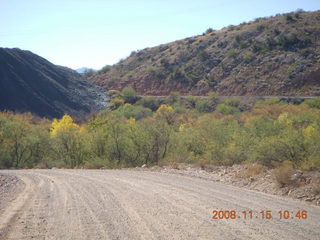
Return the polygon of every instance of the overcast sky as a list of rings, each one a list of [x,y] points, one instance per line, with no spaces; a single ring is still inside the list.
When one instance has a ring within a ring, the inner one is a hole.
[[[150,47],[188,37],[201,34],[208,28],[219,29],[231,24],[235,25],[245,21],[249,21],[256,18],[294,11],[300,8],[309,11],[320,10],[320,0],[270,0],[266,1],[254,0],[162,0],[155,1],[151,0],[23,0],[0,0],[0,47],[17,47],[25,50],[29,50],[47,59],[55,64],[67,66],[76,69],[84,66],[98,69],[108,64],[113,64],[126,57],[134,50]]]

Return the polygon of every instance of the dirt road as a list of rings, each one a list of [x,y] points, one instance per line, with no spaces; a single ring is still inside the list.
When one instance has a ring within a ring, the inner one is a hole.
[[[16,171],[0,171],[0,174],[7,174],[17,177],[21,180],[17,187],[16,193],[5,195],[4,190],[0,191],[0,239],[111,239],[145,240],[158,239],[221,239],[225,240],[258,239],[292,239],[315,240],[320,239],[320,207],[310,206],[301,202],[246,190],[204,180],[167,174],[150,172],[117,170],[18,170]],[[237,219],[211,219],[213,210],[237,210]],[[294,214],[299,210],[307,210],[307,219],[297,219]],[[273,219],[262,219],[261,210],[271,210]],[[291,214],[290,219],[280,219],[278,212],[288,210]],[[245,220],[242,211],[253,210],[253,218]]]

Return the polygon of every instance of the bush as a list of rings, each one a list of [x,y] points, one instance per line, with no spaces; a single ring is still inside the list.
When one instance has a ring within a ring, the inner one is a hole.
[[[109,103],[109,105],[108,105],[111,110],[115,110],[119,108],[120,106],[124,105],[125,101],[121,98],[117,98],[119,97],[112,99]]]
[[[181,97],[179,92],[170,92],[169,96],[166,99],[166,103],[170,105],[172,105],[181,100]]]
[[[205,32],[205,34],[208,34],[213,32],[214,30],[212,28],[208,28]]]
[[[196,103],[195,107],[198,111],[198,112],[202,113],[206,113],[211,112],[214,110],[214,106],[211,101],[210,101],[207,99],[201,99],[203,100],[198,100]]]
[[[230,98],[225,100],[222,102],[222,103],[227,105],[233,107],[239,108],[242,104],[241,100],[236,98]]]
[[[287,160],[293,162],[297,167],[304,161],[309,154],[307,146],[305,144],[303,136],[299,133],[293,131],[287,130],[281,133],[283,134],[278,136],[273,136],[266,138],[264,138],[261,142],[257,143],[252,155],[253,161],[257,161],[270,166],[280,162],[280,163]]]
[[[127,103],[134,104],[135,102],[139,100],[139,98],[136,91],[133,88],[129,87],[125,87],[121,92],[121,94],[126,104]]]
[[[240,177],[251,178],[249,177],[254,177],[261,174],[266,172],[267,171],[267,167],[264,166],[260,164],[252,164],[248,166],[244,171],[239,174]]]
[[[103,67],[99,72],[100,73],[105,73],[110,71],[111,70],[111,66],[109,65],[107,65]]]
[[[289,161],[285,161],[277,168],[273,170],[273,175],[276,181],[279,185],[281,187],[285,187],[283,186],[294,184],[294,182],[292,179],[294,172],[293,164]]]
[[[208,54],[205,50],[201,50],[198,55],[199,59],[202,61],[206,61],[210,59],[210,54]]]
[[[227,51],[227,57],[232,58],[234,58],[238,56],[239,52],[235,49],[231,49]]]
[[[151,109],[154,112],[160,107],[161,103],[161,102],[158,98],[154,97],[143,97],[135,103],[138,105],[142,105],[141,106]]]
[[[113,113],[119,116],[122,116],[128,119],[133,118],[137,120],[141,120],[140,119],[152,116],[152,111],[148,108],[146,108],[142,106],[136,106],[129,104],[125,104],[116,109],[117,110]]]
[[[269,105],[277,104],[281,103],[280,99],[276,97],[271,98],[262,100],[259,100],[255,103],[254,108],[258,108],[263,107]]]
[[[320,98],[316,98],[314,99],[309,99],[304,101],[303,104],[308,106],[312,108],[315,108],[320,109]]]
[[[287,15],[286,18],[287,21],[290,22],[295,22],[295,21],[292,15]]]
[[[210,113],[202,114],[193,110],[186,110],[182,103],[184,98],[174,103],[174,107],[162,104],[154,114],[149,108],[138,105],[124,104],[123,98],[113,98],[113,103],[119,100],[120,104],[115,104],[114,110],[105,110],[93,116],[81,125],[75,123],[70,116],[65,116],[61,119],[51,122],[51,129],[49,120],[37,118],[29,114],[0,113],[0,168],[51,167],[77,167],[98,168],[102,167],[115,168],[157,164],[162,161],[208,164],[230,165],[250,161],[266,166],[279,167],[279,177],[283,172],[287,172],[285,164],[288,160],[293,167],[309,170],[320,168],[320,110],[316,108],[311,108],[305,105],[275,104],[278,100],[265,100],[249,112],[243,112],[239,118],[241,103],[238,99],[227,99],[217,106],[217,111],[224,114]],[[216,93],[209,96],[197,102],[196,106],[198,110],[206,111],[214,109],[217,99]],[[248,175],[257,174],[264,169],[253,165],[248,170]],[[288,184],[287,178],[282,179],[278,177],[281,184]],[[144,102],[154,104],[153,100]]]
[[[250,63],[253,59],[254,61],[255,56],[253,52],[249,51],[245,53],[244,59],[245,63]]]
[[[235,115],[240,113],[240,110],[236,107],[228,105],[224,103],[220,103],[222,104],[218,104],[215,111],[219,113],[220,113],[228,115]]]

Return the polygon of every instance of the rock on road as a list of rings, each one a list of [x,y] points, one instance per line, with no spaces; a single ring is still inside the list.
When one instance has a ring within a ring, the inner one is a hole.
[[[86,239],[126,239],[130,240],[175,239],[210,239],[237,240],[260,239],[313,240],[320,239],[320,208],[297,201],[238,188],[200,179],[153,172],[126,170],[1,170],[0,174],[9,175],[20,179],[16,192],[11,194],[11,199],[0,191],[0,239],[73,239],[77,240]],[[236,210],[241,219],[211,219],[214,209]],[[308,219],[279,219],[278,210],[293,212],[305,209],[308,213]],[[273,219],[254,218],[245,220],[241,214],[246,210],[253,210],[256,217],[261,210],[272,210]]]

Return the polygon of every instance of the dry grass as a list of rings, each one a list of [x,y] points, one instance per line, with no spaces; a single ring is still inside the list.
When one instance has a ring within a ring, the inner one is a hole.
[[[273,170],[273,176],[276,181],[279,185],[281,187],[283,187],[287,185],[291,185],[295,183],[292,179],[292,177],[294,173],[294,169],[292,163],[288,161],[284,161],[279,167]]]
[[[267,167],[263,166],[259,164],[253,164],[251,165],[250,165],[244,170],[237,174],[237,177],[241,177],[248,178],[252,177],[265,173],[267,171]]]
[[[316,195],[320,195],[320,184],[313,184],[312,187],[312,192]]]

